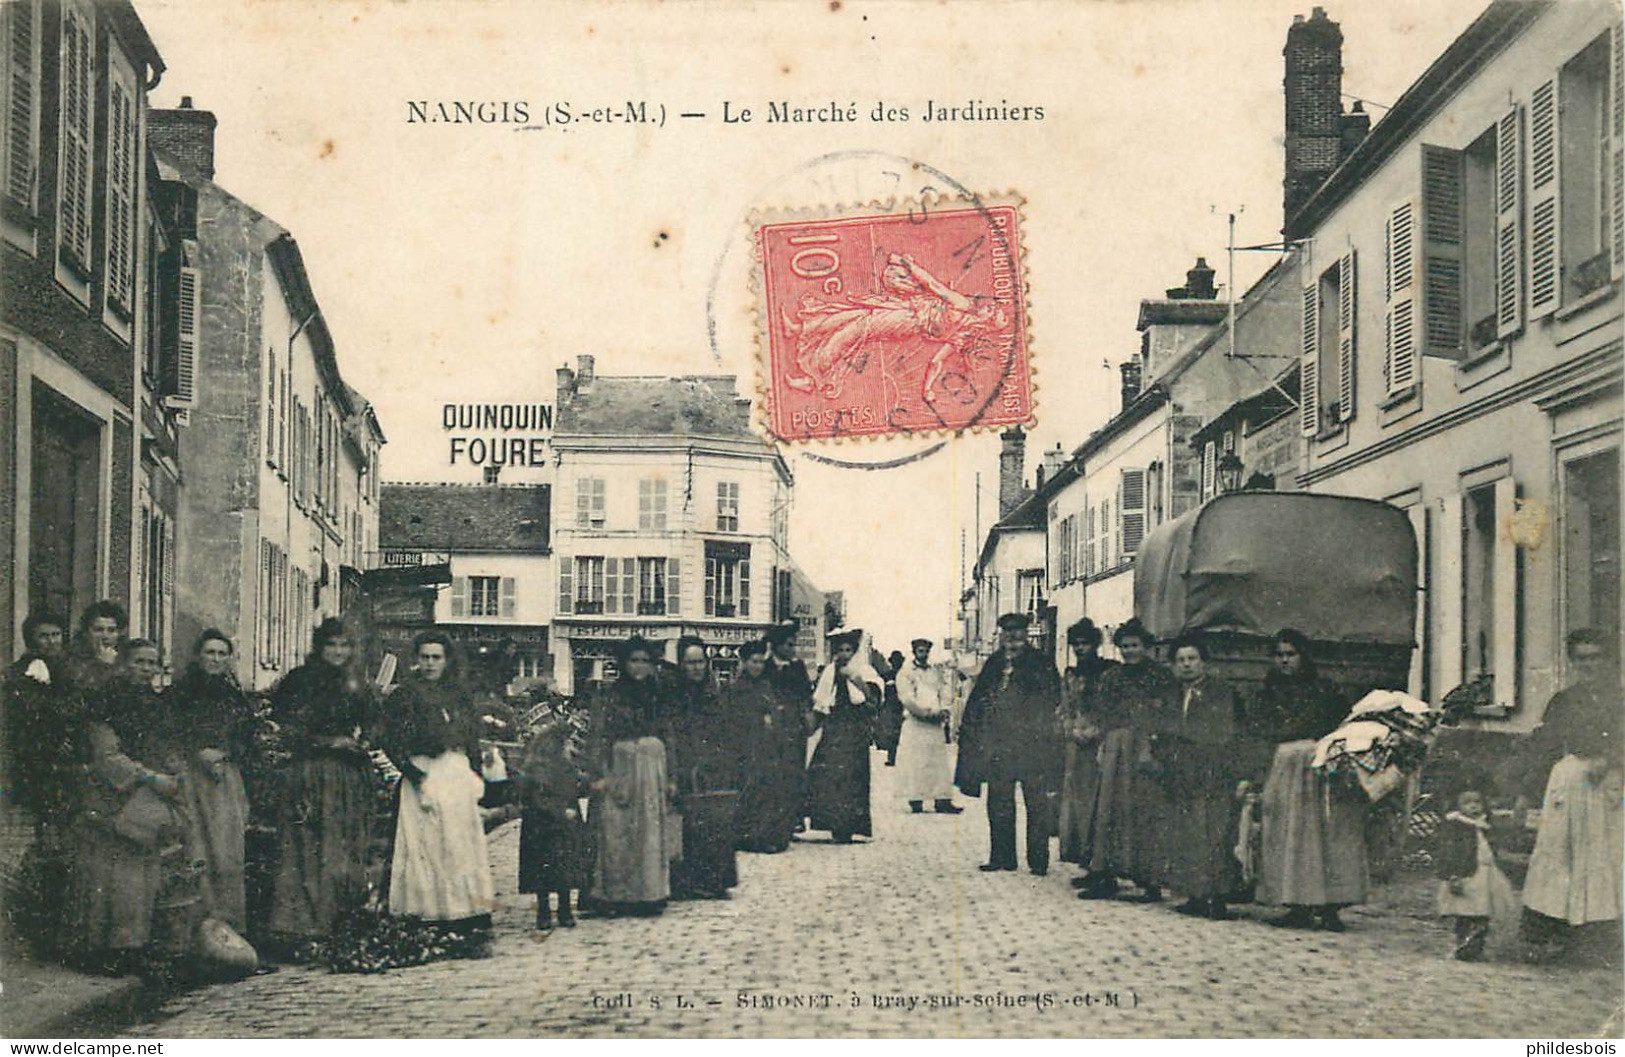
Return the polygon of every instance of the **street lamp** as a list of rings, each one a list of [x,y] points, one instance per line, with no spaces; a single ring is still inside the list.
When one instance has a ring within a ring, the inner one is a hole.
[[[1232,452],[1226,452],[1219,461],[1217,467],[1221,494],[1237,491],[1240,487],[1243,464],[1239,457]]]

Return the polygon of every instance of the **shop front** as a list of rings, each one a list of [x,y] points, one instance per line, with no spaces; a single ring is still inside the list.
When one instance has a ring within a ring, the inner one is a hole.
[[[560,688],[569,694],[588,693],[594,686],[613,681],[619,676],[618,651],[634,634],[655,643],[664,662],[676,663],[676,640],[685,635],[697,636],[705,645],[718,680],[725,685],[738,674],[741,648],[747,643],[759,639],[768,628],[764,625],[689,623],[646,624],[628,623],[593,623],[565,624],[561,621],[556,631],[565,656],[558,672],[561,682],[568,673],[569,685]]]

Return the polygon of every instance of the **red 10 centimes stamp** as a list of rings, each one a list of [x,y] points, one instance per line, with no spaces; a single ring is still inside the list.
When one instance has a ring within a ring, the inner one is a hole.
[[[786,441],[949,432],[1029,423],[1034,416],[1033,375],[1028,351],[1026,291],[1018,200],[928,200],[852,211],[859,214],[784,219],[756,217],[763,402],[771,432]]]

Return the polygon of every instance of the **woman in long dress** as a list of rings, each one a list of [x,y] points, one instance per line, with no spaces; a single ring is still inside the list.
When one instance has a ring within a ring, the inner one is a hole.
[[[869,664],[855,662],[862,630],[854,629],[831,637],[832,657],[819,676],[814,692],[815,747],[808,766],[810,829],[830,831],[834,843],[851,843],[854,835],[872,835],[870,804],[870,752],[873,716],[883,700],[883,681]]]
[[[1621,692],[1616,665],[1602,636],[1586,628],[1570,633],[1567,648],[1571,669],[1579,676],[1574,685],[1555,694],[1521,754],[1535,772],[1547,771],[1537,836],[1523,890],[1526,913],[1523,931],[1533,959],[1542,960],[1573,952],[1577,942],[1594,941],[1600,959],[1618,969],[1622,907],[1622,861],[1625,857],[1621,791],[1625,783],[1625,743],[1621,729]]]
[[[789,846],[796,826],[801,822],[803,769],[805,762],[805,719],[799,697],[776,685],[766,674],[766,642],[749,643],[741,649],[741,673],[726,690],[743,729],[745,766],[736,821],[739,850],[766,853],[782,852]]]
[[[169,728],[182,756],[181,772],[187,816],[192,830],[189,844],[206,865],[201,882],[206,912],[241,934],[247,926],[245,882],[245,837],[249,816],[249,804],[240,767],[249,748],[252,713],[250,704],[232,669],[234,644],[222,631],[212,628],[198,636],[189,668],[166,694]]]
[[[636,635],[620,648],[621,676],[602,691],[593,708],[589,760],[594,774],[588,824],[596,831],[597,852],[591,886],[591,906],[605,914],[651,916],[662,912],[670,896],[669,863],[681,846],[680,823],[671,812],[669,800],[675,792],[668,779],[669,720],[656,674],[657,648],[650,642]]]
[[[86,771],[81,809],[73,829],[73,868],[66,898],[67,945],[82,963],[114,975],[139,968],[155,968],[158,958],[176,953],[188,938],[188,921],[167,920],[159,911],[159,901],[179,884],[188,864],[183,842],[186,831],[179,780],[168,769],[166,747],[161,736],[164,703],[152,684],[160,668],[157,645],[137,638],[121,647],[117,678],[87,703],[83,731]]]
[[[1188,636],[1173,643],[1173,671],[1177,684],[1164,732],[1158,735],[1154,752],[1168,796],[1161,883],[1188,898],[1175,910],[1185,914],[1222,920],[1227,916],[1226,897],[1238,887],[1239,865],[1234,858],[1237,763],[1235,753],[1237,710],[1235,695],[1225,683],[1206,674],[1207,649],[1200,639]]]
[[[683,855],[671,869],[672,899],[725,899],[738,880],[735,852],[736,834],[735,816],[741,779],[741,755],[745,747],[738,715],[730,706],[735,699],[723,697],[717,685],[702,640],[687,636],[677,640],[679,675],[670,692],[673,739],[670,752],[682,815]]]
[[[1243,723],[1253,740],[1274,748],[1262,797],[1261,867],[1256,890],[1258,903],[1287,905],[1287,913],[1271,923],[1281,927],[1344,930],[1338,908],[1364,902],[1369,884],[1365,824],[1369,804],[1364,795],[1339,782],[1328,782],[1323,772],[1311,767],[1317,741],[1338,727],[1349,710],[1334,686],[1319,677],[1306,636],[1293,629],[1282,629],[1274,638],[1274,667],[1266,674],[1263,687]]]
[[[383,748],[402,773],[389,892],[389,913],[413,920],[450,938],[453,955],[478,957],[487,954],[494,892],[479,802],[482,795],[478,717],[455,664],[450,639],[444,632],[428,631],[414,638],[415,669],[390,698]]]
[[[1065,740],[1065,767],[1059,807],[1059,847],[1061,860],[1088,868],[1092,850],[1093,819],[1100,785],[1099,746],[1103,733],[1097,700],[1100,682],[1106,672],[1119,666],[1117,662],[1100,657],[1098,651],[1104,636],[1087,616],[1067,630],[1067,641],[1075,662],[1062,675],[1062,695],[1058,718]],[[1088,872],[1072,882],[1081,891],[1102,887],[1100,880]]]
[[[1113,898],[1120,878],[1130,879],[1141,888],[1137,901],[1158,902],[1163,897],[1155,876],[1160,871],[1167,798],[1152,771],[1151,738],[1163,729],[1174,688],[1172,675],[1148,655],[1152,637],[1137,618],[1132,618],[1114,632],[1114,642],[1122,658],[1121,665],[1102,674],[1098,690],[1098,712],[1103,733],[1099,754],[1100,776],[1092,831],[1093,845],[1089,866],[1094,883],[1080,891],[1080,899]]]
[[[273,694],[273,711],[293,758],[285,773],[278,823],[279,850],[270,917],[270,931],[288,940],[310,940],[329,935],[345,916],[366,903],[368,858],[373,812],[373,764],[360,742],[377,721],[374,702],[366,683],[353,671],[354,639],[342,621],[331,617],[318,626],[307,662],[287,675]]]

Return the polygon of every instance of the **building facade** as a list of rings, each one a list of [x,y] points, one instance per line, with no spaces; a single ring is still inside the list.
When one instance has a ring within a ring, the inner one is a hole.
[[[185,394],[173,388],[173,351],[156,337],[174,302],[162,302],[156,275],[165,238],[152,202],[146,140],[147,94],[164,72],[163,61],[130,3],[70,0],[15,0],[0,7],[5,39],[0,210],[0,554],[12,572],[0,594],[0,663],[17,655],[22,621],[30,610],[49,610],[71,620],[90,603],[108,597],[132,612],[132,633],[167,638],[171,606],[165,590],[176,538],[175,417],[185,405]]]
[[[306,657],[316,624],[341,611],[346,571],[363,569],[378,540],[379,452],[385,439],[373,410],[339,374],[337,352],[296,243],[287,231],[213,182],[213,116],[192,108],[188,98],[179,109],[150,114],[164,196],[173,203],[180,235],[180,297],[192,308],[180,314],[179,341],[188,347],[194,378],[190,419],[180,432],[180,456],[185,472],[177,569],[177,642],[187,643],[203,628],[218,627],[237,640],[237,673],[250,688],[267,689]]]
[[[403,572],[446,564],[445,588],[436,593],[426,621],[447,632],[459,646],[474,684],[499,693],[516,693],[552,680],[554,669],[550,638],[555,596],[551,540],[551,489],[549,485],[388,484],[382,488],[379,567]],[[421,626],[414,620],[379,628],[387,648],[409,664],[410,638]]]
[[[1620,568],[1622,157],[1619,11],[1605,3],[1491,5],[1399,100],[1361,146],[1287,220],[1287,236],[1306,247],[1299,285],[1303,488],[1385,499],[1410,511],[1421,547],[1426,590],[1414,689],[1433,700],[1466,681],[1486,682],[1511,731],[1531,728],[1551,694],[1570,679],[1562,644],[1569,631],[1588,626],[1618,644],[1621,630]]]
[[[554,445],[559,516],[554,527],[557,600],[552,639],[557,683],[568,694],[616,676],[615,647],[635,633],[672,647],[679,634],[698,634],[706,643],[724,680],[738,665],[738,648],[796,610],[795,574],[786,550],[793,480],[783,457],[750,427],[750,402],[737,395],[733,376],[666,378],[596,376],[592,356],[581,356],[575,369],[558,370]]]

